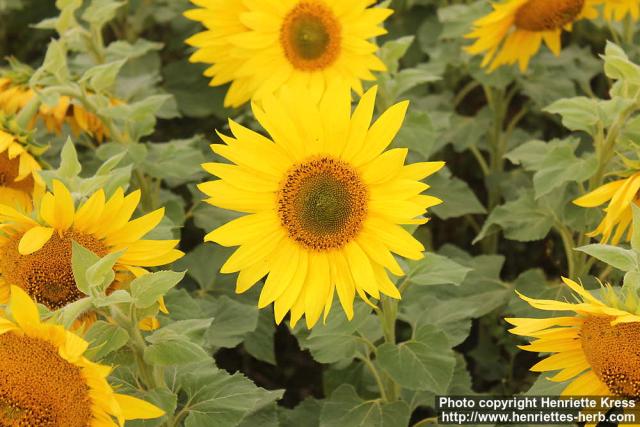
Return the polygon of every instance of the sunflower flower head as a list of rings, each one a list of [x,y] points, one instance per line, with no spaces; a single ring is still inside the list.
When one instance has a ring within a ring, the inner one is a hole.
[[[271,138],[267,138],[230,120],[231,136],[219,135],[225,143],[211,145],[213,151],[232,163],[206,163],[203,168],[220,179],[201,184],[200,189],[211,198],[206,201],[215,206],[247,214],[212,231],[204,239],[226,246],[240,246],[221,268],[222,273],[238,273],[237,292],[244,292],[267,275],[258,304],[261,308],[274,303],[276,322],[280,322],[290,310],[292,326],[304,315],[310,329],[324,312],[327,317],[336,291],[347,318],[352,319],[354,297],[357,292],[366,302],[370,296],[378,299],[382,293],[396,299],[401,296],[388,274],[403,275],[402,269],[392,254],[416,260],[423,257],[424,246],[400,225],[405,224],[424,224],[426,208],[442,203],[438,198],[422,194],[429,186],[420,181],[443,167],[443,162],[429,162],[404,165],[408,149],[396,148],[386,151],[402,124],[409,103],[401,102],[388,109],[371,125],[376,95],[376,87],[365,93],[352,115],[349,90],[329,92],[319,104],[283,89],[281,96],[267,96],[261,104],[253,103],[254,114]]]
[[[637,0],[604,0],[604,17],[609,21],[615,20],[616,21],[622,21],[628,16],[634,21],[637,21],[640,15],[640,2]]]
[[[31,203],[33,197],[43,193],[44,189],[44,184],[38,173],[42,169],[36,158],[45,151],[44,147],[37,146],[29,135],[20,130],[14,121],[0,113],[0,204],[6,204],[21,209],[27,209]]]
[[[75,282],[72,266],[72,241],[77,243],[101,257],[114,253],[122,252],[115,264],[116,279],[123,274],[137,276],[146,274],[146,268],[165,265],[178,259],[184,254],[176,249],[177,240],[143,240],[144,236],[156,227],[163,218],[164,209],[160,209],[135,219],[131,219],[140,201],[140,191],[125,196],[123,189],[118,189],[108,200],[103,190],[99,190],[76,208],[73,197],[65,185],[58,181],[53,181],[53,192],[47,192],[31,214],[26,214],[5,205],[0,205],[0,223],[2,230],[0,237],[0,301],[7,296],[10,285],[15,285],[23,289],[38,302],[53,310],[59,309],[83,297]]]
[[[640,190],[640,172],[637,172],[625,178],[613,181],[603,185],[591,192],[575,200],[574,204],[587,208],[595,208],[608,202],[607,206],[604,210],[605,216],[595,230],[587,234],[590,237],[600,236],[603,243],[610,242],[615,245],[623,239],[629,240],[631,235],[632,229],[631,224],[633,216],[632,208],[633,204],[638,204],[639,198],[638,193]]]
[[[0,399],[0,426],[31,426],[100,427],[123,425],[125,420],[157,418],[165,414],[162,410],[149,403],[131,396],[115,393],[107,380],[111,367],[92,362],[83,355],[88,347],[88,343],[60,325],[41,322],[37,306],[21,288],[12,286],[9,308],[12,318],[0,310]]]
[[[521,71],[526,71],[530,60],[538,51],[543,41],[555,55],[559,55],[561,48],[561,36],[563,31],[570,31],[575,22],[583,18],[592,19],[597,17],[598,13],[595,5],[601,0],[508,0],[493,4],[493,11],[474,22],[474,29],[465,38],[476,39],[474,43],[466,48],[467,52],[474,54],[484,54],[482,65],[492,71],[503,65],[511,65],[517,62]]]
[[[552,354],[530,368],[535,372],[559,371],[549,380],[559,382],[570,381],[561,395],[604,396],[640,396],[640,360],[637,356],[640,337],[640,308],[636,294],[630,291],[623,297],[609,285],[603,287],[604,301],[597,298],[577,283],[569,279],[563,278],[564,283],[577,295],[577,302],[573,303],[549,300],[539,300],[519,295],[533,307],[545,311],[570,311],[575,315],[545,318],[510,318],[504,319],[516,327],[510,330],[513,334],[535,338],[530,344],[520,347],[528,351]]]
[[[290,86],[294,91],[307,90],[318,101],[327,87],[334,84],[349,87],[362,94],[362,80],[376,80],[371,71],[384,71],[386,67],[375,54],[378,47],[369,39],[386,33],[381,24],[392,12],[389,8],[369,7],[374,1],[346,0],[286,0],[282,1],[192,0],[200,8],[187,11],[184,15],[205,25],[206,30],[188,39],[187,43],[197,48],[190,61],[211,64],[204,74],[212,79],[210,85],[215,86],[231,83],[224,105],[237,107],[252,99],[256,99],[275,92],[283,86]]]
[[[41,105],[29,124],[30,129],[35,127],[40,119],[49,132],[61,134],[63,125],[67,124],[74,136],[84,133],[100,142],[109,137],[109,130],[97,116],[75,103],[67,96],[60,96],[58,102],[55,106]],[[13,115],[21,112],[37,94],[28,86],[26,81],[16,80],[15,74],[0,75],[0,112]],[[122,103],[119,99],[112,98],[109,102],[113,105],[118,105]]]

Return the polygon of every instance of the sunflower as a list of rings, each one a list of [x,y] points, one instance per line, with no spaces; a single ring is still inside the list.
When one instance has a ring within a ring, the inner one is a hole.
[[[484,54],[482,65],[492,71],[502,65],[518,63],[521,71],[525,71],[532,56],[538,51],[543,40],[549,48],[555,55],[559,55],[561,48],[561,37],[563,30],[570,31],[574,22],[584,18],[593,19],[597,17],[598,13],[594,6],[602,0],[510,0],[493,4],[493,11],[487,15],[475,21],[473,31],[464,37],[476,40],[473,44],[467,47],[466,51],[472,54]]]
[[[0,397],[0,426],[33,426],[98,427],[117,426],[114,417],[121,426],[125,420],[158,418],[164,415],[164,411],[149,403],[131,396],[115,393],[107,380],[111,367],[94,363],[83,356],[89,344],[60,325],[41,322],[37,306],[22,289],[12,286],[9,307],[13,317],[13,321],[0,310]]]
[[[46,193],[40,203],[38,214],[26,215],[6,205],[0,205],[0,227],[3,233],[0,237],[0,302],[3,292],[6,298],[10,284],[19,286],[38,302],[53,310],[59,309],[83,297],[83,293],[77,288],[72,269],[72,241],[76,242],[101,257],[122,251],[114,267],[116,278],[123,275],[139,276],[147,272],[144,268],[169,264],[184,254],[175,248],[178,240],[140,240],[158,225],[165,213],[162,208],[136,219],[130,220],[140,200],[140,190],[125,196],[123,189],[118,189],[107,201],[103,190],[97,191],[76,209],[71,193],[60,181],[53,181],[53,193]]]
[[[605,0],[604,7],[604,18],[610,21],[612,20],[621,21],[628,15],[630,16],[633,21],[637,21],[640,14],[640,0]]]
[[[5,204],[21,209],[27,209],[32,202],[32,197],[44,191],[44,184],[38,174],[42,167],[34,157],[31,152],[37,149],[29,144],[28,138],[13,132],[3,125],[2,117],[0,117],[0,204]]]
[[[393,12],[389,9],[371,6],[374,0],[285,0],[281,1],[191,0],[200,8],[187,11],[184,16],[203,23],[207,30],[188,38],[187,43],[197,48],[190,61],[212,64],[203,75],[212,78],[211,85],[216,86],[231,82],[224,105],[238,107],[253,98],[260,98],[288,85],[295,91],[308,90],[317,101],[331,84],[342,85],[353,88],[358,94],[362,93],[362,80],[376,80],[371,71],[383,71],[387,68],[376,55],[377,47],[370,39],[386,33],[381,24]]]
[[[615,396],[640,397],[640,361],[638,344],[640,340],[640,308],[637,297],[632,292],[624,299],[611,286],[605,286],[603,292],[606,303],[595,297],[576,282],[563,278],[564,283],[579,296],[577,303],[533,299],[518,294],[533,307],[544,311],[571,311],[576,315],[546,318],[511,318],[505,320],[516,327],[509,330],[513,334],[535,338],[530,344],[519,348],[532,352],[551,353],[551,355],[534,365],[530,370],[536,372],[559,371],[549,380],[557,382],[570,381],[561,394],[565,396]]]
[[[109,130],[98,117],[78,105],[73,103],[68,96],[60,96],[57,106],[52,107],[42,104],[29,126],[34,127],[38,119],[42,120],[49,132],[61,134],[63,124],[68,124],[74,136],[85,133],[95,138],[101,142],[109,135]],[[9,114],[18,114],[36,94],[32,89],[25,85],[16,83],[7,77],[0,77],[0,111]],[[122,102],[116,99],[111,99],[111,105],[118,105]]]
[[[236,291],[243,293],[267,274],[258,304],[261,308],[273,303],[278,324],[290,310],[292,326],[305,314],[307,326],[313,328],[324,308],[325,318],[331,307],[335,290],[348,319],[353,317],[353,302],[356,291],[367,302],[367,294],[378,299],[381,293],[399,299],[400,295],[386,271],[398,276],[404,273],[392,253],[414,260],[423,258],[424,246],[399,224],[424,224],[427,220],[422,217],[428,207],[441,203],[439,199],[421,193],[430,187],[419,181],[443,167],[443,162],[425,162],[404,166],[407,149],[397,148],[385,151],[402,124],[409,103],[405,102],[394,105],[370,126],[377,91],[375,87],[365,93],[352,115],[349,90],[328,92],[319,105],[307,97],[300,97],[285,89],[280,96],[267,96],[261,105],[253,104],[254,115],[272,138],[267,138],[234,122],[229,122],[233,137],[219,135],[226,144],[213,144],[211,149],[234,164],[210,163],[202,165],[206,170],[221,179],[201,184],[199,188],[210,197],[207,202],[215,206],[249,214],[221,226],[208,234],[204,239],[226,246],[240,246],[221,268],[222,273],[239,272]]]
[[[587,208],[591,208],[599,206],[609,201],[609,205],[604,209],[605,213],[604,218],[594,231],[586,234],[591,237],[602,235],[601,241],[606,244],[611,238],[611,243],[615,245],[620,242],[627,230],[626,240],[629,240],[632,231],[630,225],[632,221],[632,204],[637,204],[639,199],[638,192],[640,189],[640,171],[626,178],[610,182],[579,198],[572,202],[576,205]]]

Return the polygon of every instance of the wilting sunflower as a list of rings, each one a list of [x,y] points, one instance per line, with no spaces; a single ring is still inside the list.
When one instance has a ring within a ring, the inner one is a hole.
[[[633,21],[637,21],[640,14],[640,0],[604,0],[604,18],[610,21],[612,20],[621,21],[628,15],[630,16]]]
[[[567,279],[562,280],[580,297],[577,303],[532,299],[522,295],[519,296],[535,308],[547,311],[571,311],[576,315],[546,318],[511,318],[505,320],[516,327],[509,331],[517,335],[536,338],[529,345],[520,347],[527,351],[553,354],[531,367],[533,372],[559,371],[549,380],[559,382],[570,381],[561,395],[596,396],[621,396],[640,397],[640,347],[640,308],[637,297],[631,294],[623,300],[612,287],[607,286],[603,289],[606,303],[596,298],[579,284]]]
[[[554,55],[559,55],[561,48],[561,37],[563,30],[570,31],[574,22],[584,18],[591,19],[596,18],[598,13],[594,5],[602,0],[508,0],[493,4],[493,11],[487,15],[475,21],[473,31],[465,36],[476,41],[465,49],[472,54],[484,54],[482,65],[492,71],[502,65],[510,65],[518,62],[521,72],[526,70],[531,57],[537,53],[543,40]]]
[[[30,128],[36,125],[37,120],[41,119],[49,132],[61,133],[63,124],[68,124],[72,132],[76,136],[84,132],[101,142],[104,138],[109,136],[109,130],[98,117],[78,105],[73,103],[68,96],[60,96],[57,106],[52,107],[42,104],[30,124]],[[16,83],[7,77],[0,77],[0,111],[9,114],[18,114],[31,100],[36,95],[32,89],[25,85]],[[122,102],[112,98],[111,105],[117,105]]]
[[[126,273],[138,276],[146,273],[145,268],[169,264],[184,254],[175,248],[178,240],[141,240],[144,236],[158,225],[164,214],[163,208],[133,220],[131,218],[140,200],[140,190],[125,196],[123,189],[118,189],[107,201],[103,190],[98,191],[76,209],[70,191],[60,181],[54,181],[52,193],[46,193],[41,200],[39,210],[36,214],[26,215],[8,206],[0,205],[0,225],[2,232],[0,236],[0,302],[4,291],[5,299],[10,285],[19,286],[38,302],[53,310],[61,308],[83,297],[74,280],[71,261],[73,240],[101,257],[123,250],[114,267],[116,273]]]
[[[276,91],[283,86],[289,86],[295,91],[308,90],[314,99],[318,100],[330,84],[345,85],[362,94],[362,80],[376,80],[371,71],[383,71],[387,68],[376,55],[377,47],[370,39],[386,33],[381,24],[393,12],[388,8],[370,7],[374,0],[285,0],[276,2],[267,0],[248,1],[228,0],[191,0],[200,8],[187,11],[184,16],[202,23],[208,29],[188,39],[187,43],[197,48],[190,61],[212,64],[203,74],[212,78],[211,85],[216,86],[231,83],[224,105],[237,107],[253,98],[259,98]]]
[[[32,202],[33,194],[41,194],[44,190],[44,184],[38,174],[42,167],[33,156],[32,152],[42,150],[30,144],[27,136],[12,132],[6,127],[3,118],[0,114],[0,203],[21,209],[27,209]]]
[[[370,127],[377,89],[373,88],[364,95],[352,116],[349,90],[328,92],[319,106],[307,97],[302,97],[285,90],[280,97],[267,96],[261,106],[253,105],[254,115],[270,135],[271,140],[230,120],[232,137],[220,135],[225,144],[213,144],[211,149],[234,164],[212,163],[203,165],[206,170],[221,179],[199,185],[200,189],[210,197],[207,202],[218,207],[249,213],[210,232],[204,239],[226,246],[240,246],[221,268],[222,273],[239,272],[236,292],[244,292],[266,275],[266,281],[260,296],[259,308],[274,303],[276,321],[280,322],[289,310],[293,326],[305,314],[309,329],[317,322],[323,310],[326,317],[331,307],[335,290],[348,318],[353,317],[353,302],[356,291],[366,301],[369,295],[379,299],[381,293],[397,299],[401,296],[386,272],[401,276],[403,272],[392,253],[414,260],[423,258],[424,246],[399,224],[424,224],[427,220],[422,217],[428,207],[441,203],[438,198],[420,194],[430,187],[419,181],[442,168],[443,162],[429,162],[404,165],[408,149],[398,148],[385,151],[402,125],[408,102],[393,105]]]
[[[0,426],[27,426],[104,427],[122,425],[125,420],[157,418],[165,414],[162,410],[147,402],[131,396],[115,393],[107,380],[111,367],[94,363],[82,355],[88,347],[87,341],[64,329],[61,325],[41,322],[37,306],[22,289],[14,286],[11,290],[11,302],[9,307],[13,320],[0,310],[0,397]]]
[[[602,234],[601,241],[604,243],[610,240],[613,245],[617,244],[624,236],[627,230],[626,240],[629,240],[631,232],[632,212],[632,204],[637,203],[639,199],[638,192],[640,189],[640,171],[626,178],[610,182],[583,196],[573,201],[576,205],[587,208],[591,208],[599,206],[609,201],[608,207],[604,209],[605,215],[602,221],[595,230],[587,234],[591,238]]]

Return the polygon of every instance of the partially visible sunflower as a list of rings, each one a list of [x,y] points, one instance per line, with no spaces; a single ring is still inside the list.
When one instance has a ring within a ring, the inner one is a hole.
[[[476,40],[473,44],[467,47],[466,51],[472,54],[485,54],[481,65],[491,71],[501,66],[518,63],[521,71],[525,71],[532,56],[537,53],[543,40],[554,55],[559,55],[561,48],[561,36],[563,31],[571,31],[573,24],[580,19],[595,19],[598,14],[595,5],[603,0],[508,0],[493,4],[493,11],[487,15],[475,21],[473,31],[464,37]]]
[[[604,15],[605,19],[610,20],[622,21],[627,15],[630,16],[633,21],[637,21],[640,15],[640,0],[604,0]]]
[[[0,406],[0,425],[9,427],[28,426],[105,427],[123,425],[125,420],[158,418],[164,415],[164,411],[147,402],[131,396],[115,393],[107,379],[112,367],[94,363],[83,355],[88,347],[88,343],[60,325],[41,322],[36,305],[22,289],[11,286],[10,308],[12,319],[0,310],[0,394],[2,398]]]
[[[158,225],[164,214],[164,207],[134,220],[130,220],[140,201],[140,190],[125,196],[123,189],[118,189],[107,201],[103,190],[98,191],[76,209],[71,193],[60,181],[54,181],[52,193],[46,193],[41,200],[39,209],[30,216],[5,205],[0,206],[0,301],[7,296],[10,284],[19,286],[38,302],[53,310],[61,308],[83,297],[82,292],[77,288],[72,269],[72,240],[102,257],[123,250],[114,267],[117,273],[139,276],[148,272],[145,268],[165,265],[182,257],[183,253],[175,248],[179,240],[142,240],[142,238]]]
[[[608,206],[604,209],[605,215],[601,222],[594,231],[587,234],[588,236],[593,237],[601,235],[601,241],[604,243],[611,241],[614,245],[620,242],[625,235],[625,231],[627,231],[626,240],[630,240],[631,229],[630,225],[632,221],[632,204],[638,204],[640,198],[638,195],[640,188],[640,171],[626,178],[610,182],[579,198],[572,202],[576,205],[587,208],[597,207],[609,201]]]
[[[58,103],[54,108],[46,105],[41,105],[36,116],[31,120],[30,127],[34,127],[38,119],[42,120],[49,132],[61,133],[63,124],[68,124],[75,137],[81,133],[86,133],[100,142],[109,137],[109,130],[98,117],[87,111],[82,107],[72,102],[68,96],[60,96]],[[0,77],[0,111],[9,114],[18,114],[29,102],[36,95],[32,89],[25,85],[17,83],[6,77]],[[122,102],[112,98],[111,105],[117,105]]]
[[[390,8],[370,7],[375,0],[284,0],[280,1],[260,0],[255,1],[237,0],[191,0],[200,8],[187,11],[184,16],[203,23],[207,30],[188,38],[187,43],[197,48],[190,61],[212,64],[203,75],[212,78],[211,85],[216,86],[232,82],[224,102],[226,106],[240,106],[252,98],[256,99],[275,92],[282,86],[289,86],[295,91],[307,90],[316,101],[320,98],[328,86],[335,84],[353,88],[358,94],[362,94],[362,80],[376,80],[371,71],[383,71],[387,68],[376,55],[377,47],[370,39],[386,33],[381,24],[393,12]]]
[[[510,318],[504,319],[516,327],[509,330],[513,334],[536,338],[530,344],[519,347],[528,351],[552,354],[530,368],[535,372],[559,371],[549,380],[557,382],[570,381],[562,393],[565,396],[611,396],[640,397],[640,310],[639,301],[635,294],[629,293],[627,297],[621,298],[616,290],[606,285],[603,290],[605,302],[595,297],[578,283],[565,278],[564,283],[579,296],[577,303],[533,299],[519,294],[521,298],[537,309],[548,311],[568,311],[576,314],[545,318]]]
[[[11,124],[0,113],[0,203],[24,210],[28,208],[32,202],[34,195],[42,194],[44,190],[44,183],[37,172],[41,170],[40,164],[34,157],[34,153],[41,153],[43,149],[32,144],[27,135],[22,135],[15,128],[12,132],[9,128]]]
[[[324,310],[325,318],[331,308],[335,291],[348,319],[352,319],[354,297],[357,292],[366,302],[369,295],[377,299],[383,294],[400,299],[400,294],[388,275],[388,271],[397,276],[405,274],[392,253],[414,260],[421,259],[425,248],[401,224],[426,224],[424,216],[428,207],[442,203],[438,198],[421,194],[430,187],[420,181],[442,168],[444,162],[427,162],[404,165],[408,151],[404,147],[386,151],[402,124],[409,102],[402,102],[391,107],[371,125],[377,87],[365,93],[352,115],[349,90],[328,92],[319,105],[310,98],[284,90],[280,97],[268,96],[259,104],[253,103],[253,114],[270,135],[270,139],[234,122],[229,122],[233,137],[220,135],[225,144],[213,144],[211,150],[233,163],[211,163],[203,165],[206,170],[220,179],[202,184],[198,187],[211,198],[205,201],[215,206],[248,214],[219,227],[204,238],[222,246],[240,246],[221,268],[222,273],[239,272],[236,291],[243,293],[267,275],[258,304],[261,308],[273,303],[276,321],[280,322],[290,310],[292,326],[304,315],[309,329],[315,325]]]

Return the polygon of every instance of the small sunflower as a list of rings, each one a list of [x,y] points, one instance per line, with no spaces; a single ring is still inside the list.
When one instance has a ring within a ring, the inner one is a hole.
[[[632,221],[632,204],[637,204],[640,199],[638,195],[640,188],[640,171],[626,178],[610,182],[579,198],[572,202],[576,205],[587,208],[592,208],[597,207],[609,201],[608,206],[604,209],[605,215],[601,222],[594,231],[586,234],[591,237],[602,235],[601,240],[604,244],[609,241],[614,245],[620,242],[627,231],[626,240],[630,240],[631,229],[630,225]]]
[[[295,91],[308,90],[317,101],[329,85],[344,85],[362,94],[362,80],[376,80],[371,71],[383,71],[387,68],[376,55],[377,47],[370,39],[386,33],[381,24],[393,12],[389,9],[371,6],[374,0],[285,0],[276,2],[267,0],[248,1],[228,0],[191,0],[200,8],[187,11],[184,16],[203,23],[207,30],[188,38],[187,43],[197,48],[190,61],[212,64],[203,75],[212,78],[211,85],[216,86],[231,82],[224,105],[237,107],[252,99],[276,92],[282,86],[289,86]]]
[[[204,239],[226,246],[240,246],[221,268],[222,273],[239,272],[236,292],[244,292],[266,275],[266,280],[258,303],[261,308],[273,303],[278,324],[290,310],[292,326],[305,314],[307,326],[311,329],[324,310],[325,318],[331,307],[335,290],[348,319],[353,317],[353,302],[356,291],[367,302],[367,294],[379,299],[381,293],[399,299],[400,295],[386,271],[398,276],[404,273],[392,253],[414,260],[422,258],[424,247],[400,224],[424,224],[426,208],[442,203],[436,197],[420,194],[430,187],[419,181],[440,169],[444,162],[427,162],[404,165],[408,149],[398,148],[385,151],[400,128],[409,102],[398,103],[384,113],[370,126],[377,91],[375,87],[365,93],[352,115],[349,90],[328,92],[319,105],[307,97],[301,97],[286,90],[279,97],[267,96],[261,105],[253,104],[254,115],[270,135],[271,140],[230,120],[232,137],[220,135],[225,144],[213,144],[211,149],[234,164],[212,163],[202,165],[206,170],[221,179],[201,184],[199,188],[210,197],[207,202],[215,206],[249,214],[232,221],[209,233]]]
[[[109,366],[96,364],[83,356],[89,344],[60,325],[41,322],[37,306],[22,289],[12,286],[9,306],[13,321],[0,310],[0,397],[0,426],[27,426],[104,427],[122,425],[125,420],[158,418],[164,415],[164,411],[149,403],[131,396],[115,393],[107,379],[111,370]]]
[[[33,155],[32,151],[43,151],[30,145],[27,137],[11,131],[3,125],[2,117],[0,117],[0,203],[21,209],[28,209],[34,195],[41,194],[44,190],[44,184],[38,173],[42,168]]]
[[[71,193],[60,181],[53,181],[53,193],[47,193],[42,197],[37,215],[26,215],[8,206],[0,205],[0,299],[4,293],[6,299],[10,284],[19,286],[38,302],[53,310],[59,309],[83,297],[74,280],[71,261],[73,240],[101,257],[123,250],[114,267],[116,272],[139,276],[146,273],[145,267],[162,266],[178,259],[184,254],[175,248],[178,240],[141,240],[144,236],[158,225],[165,213],[162,208],[134,220],[130,219],[140,201],[140,190],[125,196],[123,190],[119,189],[107,201],[103,190],[98,191],[76,209]]]
[[[76,104],[72,103],[68,96],[60,96],[58,103],[54,108],[46,105],[41,105],[37,114],[31,121],[30,127],[34,127],[38,119],[42,120],[49,132],[61,134],[63,124],[68,124],[74,136],[85,133],[101,142],[109,135],[109,130],[98,117]],[[18,114],[29,102],[36,95],[32,89],[25,85],[16,83],[7,77],[0,77],[0,111],[9,114]],[[117,105],[122,102],[112,98],[111,105]]]
[[[605,303],[583,288],[580,284],[565,278],[563,282],[579,296],[577,303],[532,299],[519,294],[521,298],[537,309],[548,311],[571,311],[576,315],[546,318],[510,318],[504,319],[516,327],[509,330],[513,334],[535,338],[530,344],[519,348],[533,352],[552,354],[532,367],[531,371],[538,372],[559,371],[549,380],[557,382],[570,381],[561,394],[567,396],[615,396],[640,397],[640,310],[637,297],[631,293],[623,299],[611,286],[604,286]]]
[[[532,56],[536,54],[543,40],[554,55],[559,55],[561,48],[561,37],[563,30],[570,31],[574,23],[581,19],[595,19],[598,14],[594,5],[602,0],[509,0],[493,4],[494,11],[474,22],[474,30],[464,37],[477,40],[465,49],[472,54],[484,54],[482,65],[492,71],[500,66],[518,63],[521,71],[525,71]]]
[[[604,17],[608,20],[622,21],[627,15],[630,16],[633,21],[637,21],[640,15],[640,0],[605,0],[604,5]]]

